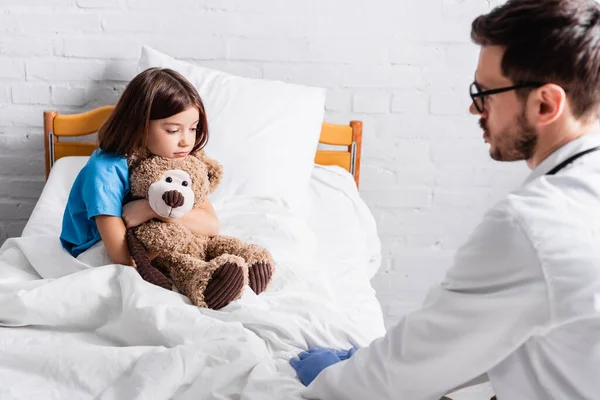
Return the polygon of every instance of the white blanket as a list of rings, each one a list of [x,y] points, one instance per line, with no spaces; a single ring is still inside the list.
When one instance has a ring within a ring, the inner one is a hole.
[[[22,238],[8,240],[0,251],[0,398],[5,399],[168,399],[301,399],[302,386],[288,362],[289,358],[310,346],[325,346],[343,349],[353,346],[364,346],[384,333],[382,314],[369,281],[379,266],[379,245],[372,217],[360,199],[348,175],[335,168],[316,168],[311,183],[313,209],[308,223],[294,217],[273,199],[232,199],[226,204],[215,204],[224,232],[267,247],[278,264],[274,282],[267,292],[257,296],[248,287],[241,299],[218,311],[195,308],[183,295],[163,290],[144,281],[133,268],[116,265],[94,265],[93,259],[82,262],[73,258],[61,248],[55,229],[60,217],[45,215],[56,194],[46,188]],[[53,212],[62,215],[62,208]]]

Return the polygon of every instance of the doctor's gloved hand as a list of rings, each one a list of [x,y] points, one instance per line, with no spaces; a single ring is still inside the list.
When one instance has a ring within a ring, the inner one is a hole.
[[[332,349],[322,348],[312,348],[307,351],[300,353],[298,358],[294,358],[290,359],[290,363],[296,371],[301,382],[307,387],[318,375],[321,371],[328,367],[341,361],[346,360],[352,356],[356,351],[356,347],[345,351],[337,351]]]

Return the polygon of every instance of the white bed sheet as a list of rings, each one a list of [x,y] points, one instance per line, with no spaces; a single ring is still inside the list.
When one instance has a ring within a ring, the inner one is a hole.
[[[219,311],[200,309],[192,306],[184,296],[158,288],[142,280],[134,269],[118,265],[95,265],[74,259],[60,247],[58,236],[64,207],[70,186],[86,157],[71,157],[57,161],[21,238],[9,239],[0,251],[0,399],[20,398],[187,399],[299,399],[303,388],[287,360],[300,351],[315,345],[341,348],[364,346],[384,333],[383,315],[369,281],[380,266],[380,245],[372,215],[359,197],[351,176],[339,168],[315,166],[310,183],[311,210],[307,221],[296,218],[274,199],[238,198],[214,204],[220,219],[223,232],[268,247],[278,265],[272,287],[258,297],[248,287],[242,298]]]

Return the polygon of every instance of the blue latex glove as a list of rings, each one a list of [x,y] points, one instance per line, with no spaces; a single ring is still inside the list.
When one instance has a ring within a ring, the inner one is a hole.
[[[302,383],[307,386],[316,378],[321,371],[328,367],[341,361],[346,360],[352,356],[356,351],[356,347],[345,351],[337,351],[332,349],[322,348],[312,348],[307,351],[300,353],[298,358],[294,358],[290,359],[290,363],[296,371]]]

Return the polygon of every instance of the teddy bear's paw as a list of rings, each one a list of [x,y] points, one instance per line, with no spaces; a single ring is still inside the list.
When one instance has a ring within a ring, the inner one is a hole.
[[[253,291],[257,294],[262,293],[267,287],[272,277],[273,269],[271,262],[266,260],[262,260],[256,262],[249,267],[249,284]]]
[[[208,284],[204,293],[204,300],[209,308],[217,310],[224,307],[234,300],[238,299],[241,295],[245,284],[244,279],[244,270],[237,264],[230,262],[226,262],[214,272]]]

